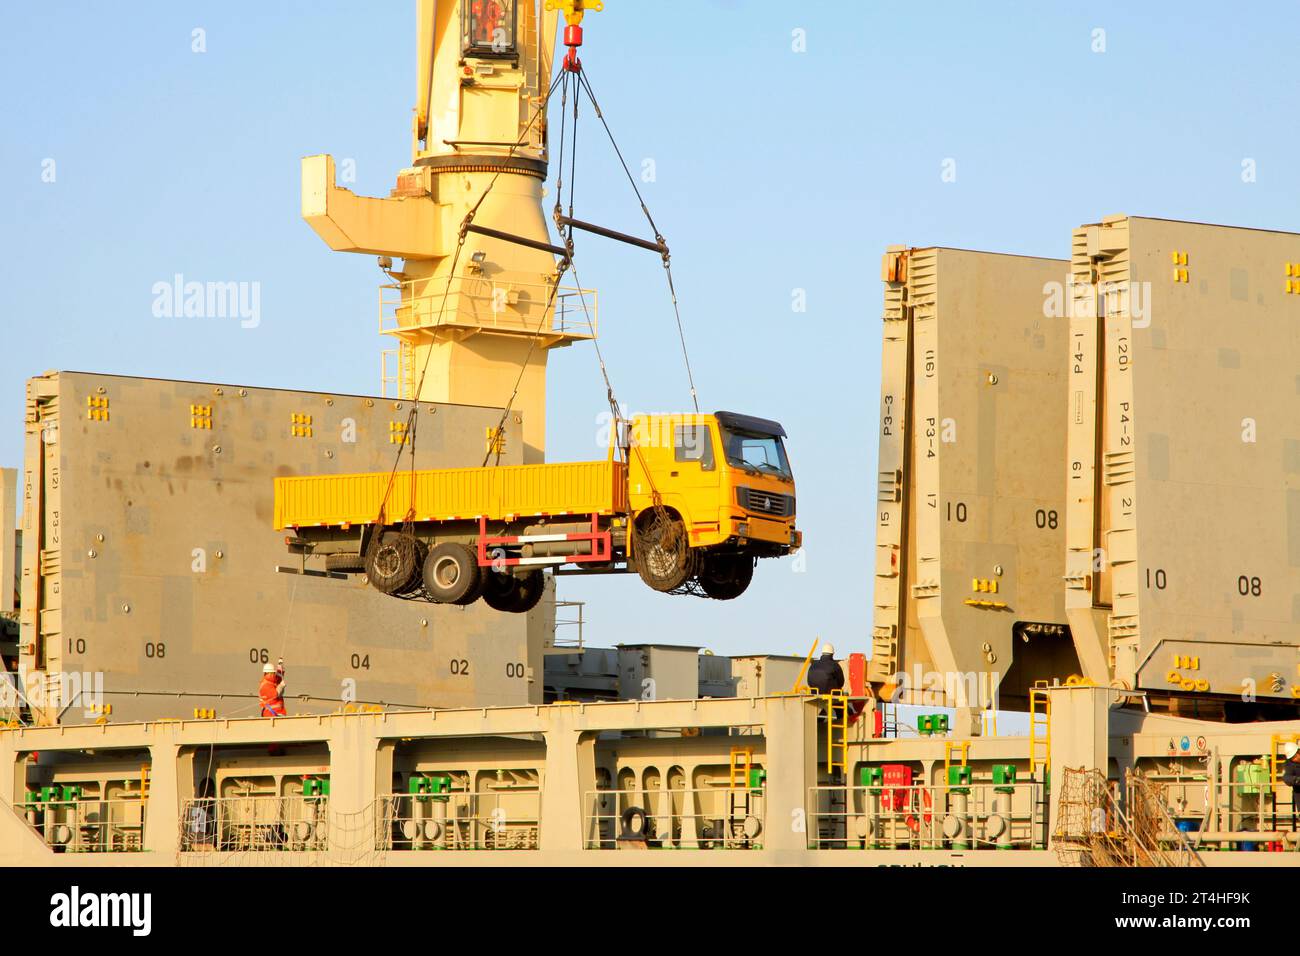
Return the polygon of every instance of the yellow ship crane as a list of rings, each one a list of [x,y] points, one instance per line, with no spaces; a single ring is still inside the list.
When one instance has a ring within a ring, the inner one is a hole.
[[[396,339],[398,398],[497,407],[519,382],[516,409],[522,412],[524,461],[537,462],[543,459],[546,360],[549,350],[595,337],[595,319],[579,321],[576,304],[580,290],[558,286],[557,265],[568,253],[550,240],[542,200],[549,159],[545,103],[556,85],[550,82],[559,9],[520,0],[468,0],[458,3],[419,0],[417,7],[417,93],[412,134],[412,165],[401,170],[388,198],[363,197],[336,183],[336,163],[330,155],[309,156],[302,161],[302,216],[331,249],[376,255],[389,278],[380,294],[380,330]]]
[[[335,249],[377,254],[390,279],[391,324],[384,329],[398,339],[400,395],[414,400],[504,407],[497,428],[489,429],[482,467],[417,472],[415,452],[419,405],[411,405],[406,423],[394,423],[397,458],[390,473],[282,478],[276,482],[276,528],[294,532],[285,541],[293,553],[324,558],[327,570],[365,574],[372,585],[387,594],[465,605],[481,597],[498,610],[523,612],[535,605],[544,587],[540,567],[571,565],[570,572],[636,571],[654,589],[730,600],[748,588],[757,558],[786,555],[799,547],[793,479],[778,422],[732,413],[700,414],[685,343],[668,249],[599,105],[578,54],[585,12],[603,9],[600,0],[468,0],[443,4],[417,3],[418,83],[411,161],[389,199],[363,199],[336,185],[330,157],[303,160],[303,212],[309,223]],[[607,461],[543,465],[547,350],[596,335],[592,292],[560,285],[573,264],[576,231],[656,252],[664,266],[694,408],[690,414],[622,419],[602,357],[600,366],[614,422]],[[613,230],[575,217],[576,130],[582,101],[597,115],[651,229],[650,239]],[[541,205],[551,155],[546,109],[557,94],[562,105],[553,219],[561,243],[552,243]],[[522,465],[501,467],[506,432],[522,411]],[[563,66],[550,80],[558,14],[565,17]],[[403,455],[410,457],[410,475],[397,478]],[[565,203],[565,149],[571,154]]]

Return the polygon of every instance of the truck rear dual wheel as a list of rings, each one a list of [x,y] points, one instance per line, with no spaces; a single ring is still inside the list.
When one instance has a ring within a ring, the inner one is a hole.
[[[481,596],[485,585],[483,569],[479,566],[475,552],[466,545],[454,543],[443,543],[430,550],[423,567],[423,583],[426,592],[435,603],[462,605],[471,604]]]
[[[482,596],[485,602],[495,610],[508,613],[525,613],[533,609],[540,601],[545,585],[545,579],[542,571],[531,571],[522,578],[507,572],[488,571],[484,574],[485,582]]]
[[[698,562],[695,551],[691,549],[684,524],[680,518],[666,514],[647,513],[638,524],[635,557],[636,568],[643,581],[654,590],[665,592],[676,590],[686,584],[695,573]]]
[[[754,558],[744,555],[709,555],[704,558],[702,566],[697,578],[701,587],[710,598],[721,600],[730,600],[738,597],[745,592],[752,580],[754,571]]]
[[[376,542],[369,548],[365,557],[365,570],[369,583],[377,590],[390,595],[406,595],[419,588],[421,571],[428,547],[413,536],[399,532],[384,532]]]

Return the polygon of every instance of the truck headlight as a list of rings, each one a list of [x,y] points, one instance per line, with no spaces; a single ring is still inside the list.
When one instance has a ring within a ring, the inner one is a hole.
[[[736,526],[736,532],[739,536],[746,537],[749,533],[748,522],[739,522]]]

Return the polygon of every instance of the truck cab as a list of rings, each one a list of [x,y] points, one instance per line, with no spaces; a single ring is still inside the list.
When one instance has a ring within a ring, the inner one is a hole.
[[[630,535],[629,558],[648,585],[658,590],[674,591],[698,587],[711,597],[726,599],[743,592],[752,576],[754,558],[786,555],[801,545],[801,535],[795,528],[796,505],[794,479],[784,447],[785,429],[776,421],[720,410],[712,414],[639,415],[632,418],[625,448],[628,466],[628,500],[634,534]]]

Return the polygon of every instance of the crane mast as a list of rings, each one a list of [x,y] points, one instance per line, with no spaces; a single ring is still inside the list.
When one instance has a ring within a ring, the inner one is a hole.
[[[412,126],[412,159],[387,198],[362,197],[337,184],[334,158],[324,154],[302,160],[302,216],[333,250],[377,255],[390,280],[380,289],[380,330],[394,338],[396,347],[385,354],[385,387],[402,399],[511,408],[501,433],[484,435],[485,449],[520,440],[525,463],[544,460],[546,363],[549,350],[596,336],[595,307],[592,292],[580,304],[578,288],[557,287],[566,251],[552,242],[542,201],[548,168],[546,108],[560,11],[572,27],[582,19],[584,0],[417,0],[417,94]]]

